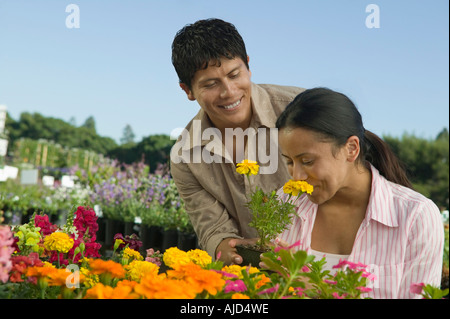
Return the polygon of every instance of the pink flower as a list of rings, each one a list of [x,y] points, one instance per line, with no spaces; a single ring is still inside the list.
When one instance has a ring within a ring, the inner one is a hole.
[[[356,289],[361,291],[363,293],[372,291],[372,289],[367,287],[362,287],[362,286],[360,287],[356,287]]]
[[[340,259],[339,263],[333,266],[332,268],[335,269],[340,268],[344,268],[348,266],[349,269],[354,270],[360,271],[364,270],[367,266],[367,265],[360,263],[356,263],[345,260]]]
[[[423,287],[426,285],[423,283],[412,283],[410,287],[410,292],[416,294],[422,294]]]
[[[236,281],[227,280],[226,283],[224,290],[225,293],[234,292],[243,292],[247,290],[247,288],[242,280],[234,280]]]
[[[275,254],[276,253],[283,249],[284,250],[289,250],[293,248],[301,245],[301,243],[302,242],[298,241],[293,244],[287,247],[281,246],[277,246],[274,250]]]
[[[336,285],[337,283],[337,281],[333,281],[325,279],[324,278],[324,282],[329,284]]]
[[[371,281],[375,281],[377,278],[378,277],[374,274],[369,272],[363,272],[363,274],[361,276],[366,278]]]
[[[335,292],[331,295],[336,299],[345,299],[345,298],[347,294],[343,293],[345,294],[340,295],[336,292]]]
[[[306,273],[311,271],[309,267],[305,265],[305,267],[304,265],[301,269],[301,271]]]
[[[11,246],[14,242],[13,235],[9,227],[10,226],[0,226],[0,282],[6,283],[9,278],[9,273],[12,268],[11,255],[15,249]]]
[[[273,293],[278,291],[279,287],[279,284],[276,284],[275,286],[264,290],[259,292],[258,295],[267,294]]]

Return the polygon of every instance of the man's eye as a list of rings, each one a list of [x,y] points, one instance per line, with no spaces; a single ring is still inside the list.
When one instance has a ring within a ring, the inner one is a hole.
[[[211,88],[217,83],[213,82],[211,82],[206,84],[203,86],[206,88]]]
[[[233,79],[238,77],[240,74],[238,71],[237,73],[231,74],[230,77],[231,78]]]

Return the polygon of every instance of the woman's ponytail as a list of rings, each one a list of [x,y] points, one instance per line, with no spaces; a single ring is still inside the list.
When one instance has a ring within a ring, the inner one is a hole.
[[[404,167],[400,161],[390,148],[389,145],[375,134],[366,130],[364,134],[364,148],[363,153],[365,160],[371,163],[380,173],[383,176],[390,181],[412,189],[412,185],[407,176]]]

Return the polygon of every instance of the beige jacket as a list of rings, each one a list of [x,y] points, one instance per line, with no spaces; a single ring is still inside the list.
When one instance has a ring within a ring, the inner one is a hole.
[[[246,177],[236,173],[236,167],[220,136],[211,134],[212,124],[204,111],[200,110],[186,127],[184,134],[180,136],[172,149],[171,158],[171,173],[182,198],[198,238],[200,247],[205,250],[214,258],[217,246],[223,239],[231,237],[238,238],[253,238],[258,237],[256,231],[248,225],[251,220],[251,214],[246,205],[247,201],[246,196],[250,191],[250,186]],[[266,192],[276,190],[284,184],[290,178],[285,162],[279,153],[275,124],[277,118],[288,104],[295,96],[305,90],[301,88],[272,85],[258,85],[252,83],[251,96],[253,115],[250,126],[249,131],[255,133],[254,143],[247,142],[245,148],[245,158],[256,160],[261,165],[260,174],[251,177],[251,186],[253,190],[256,184]],[[250,145],[256,145],[256,151],[252,151]],[[273,142],[271,150],[269,141]],[[209,127],[208,134],[204,134]],[[276,172],[271,174],[266,172]]]

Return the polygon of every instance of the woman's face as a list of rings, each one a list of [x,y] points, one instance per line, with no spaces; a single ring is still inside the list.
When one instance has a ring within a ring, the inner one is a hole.
[[[349,161],[349,148],[347,144],[341,148],[337,148],[331,142],[327,142],[320,138],[320,135],[313,131],[303,128],[282,128],[279,133],[279,142],[283,156],[286,160],[289,172],[293,180],[300,180],[305,181],[314,186],[314,192],[308,196],[311,201],[320,205],[332,198],[342,189],[349,185],[349,173],[350,165],[355,164]]]

